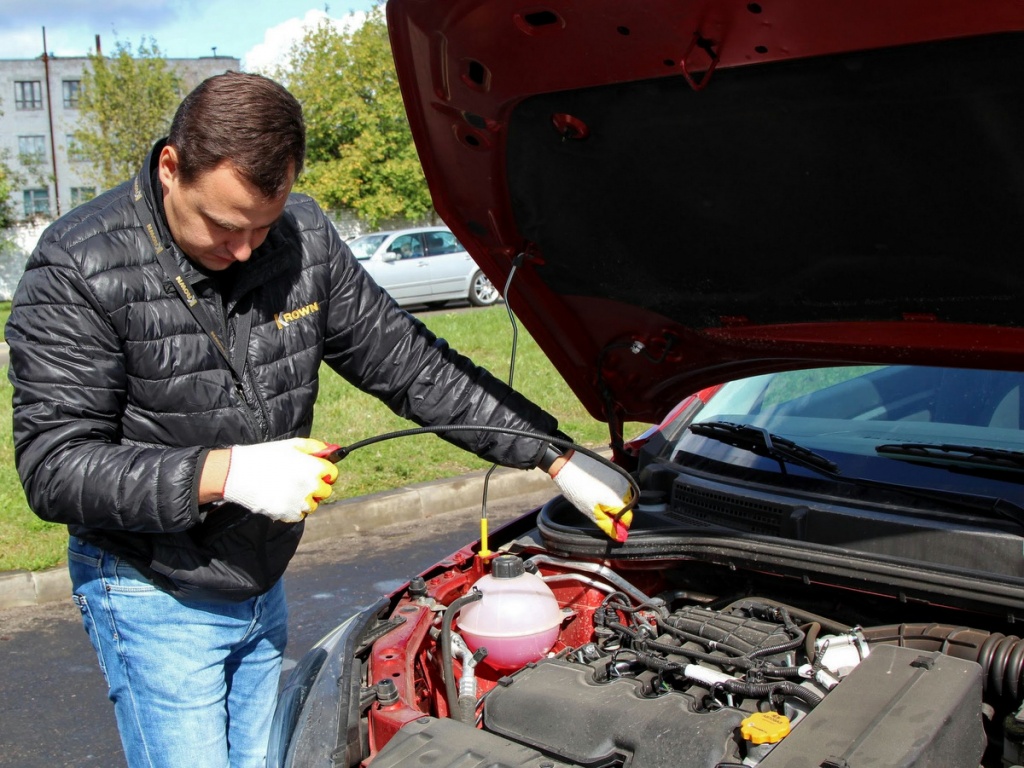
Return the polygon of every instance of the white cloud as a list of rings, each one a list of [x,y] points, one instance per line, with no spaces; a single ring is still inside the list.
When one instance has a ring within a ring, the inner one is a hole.
[[[292,18],[266,30],[263,41],[252,47],[242,58],[242,67],[244,71],[271,74],[286,64],[288,55],[293,45],[301,40],[307,31],[314,28],[326,19],[340,32],[351,31],[359,28],[366,19],[366,12],[357,11],[340,18],[331,18],[322,10],[308,10],[303,18]]]
[[[3,58],[33,58],[42,54],[43,50],[42,36],[40,29],[24,30],[15,30],[11,31],[0,29],[0,50],[4,51]],[[48,39],[48,48],[54,49],[53,45]]]

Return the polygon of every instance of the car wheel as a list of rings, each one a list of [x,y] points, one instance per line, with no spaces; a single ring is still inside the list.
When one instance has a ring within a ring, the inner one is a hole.
[[[469,301],[475,306],[489,306],[493,304],[498,300],[499,296],[498,292],[489,279],[478,269],[474,274],[470,284]]]

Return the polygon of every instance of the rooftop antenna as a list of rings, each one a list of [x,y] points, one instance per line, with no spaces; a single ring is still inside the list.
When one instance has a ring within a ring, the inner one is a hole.
[[[217,56],[217,48],[216,46],[212,46],[213,57],[216,58]]]

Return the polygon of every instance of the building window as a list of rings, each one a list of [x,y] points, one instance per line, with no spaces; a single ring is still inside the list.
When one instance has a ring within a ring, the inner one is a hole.
[[[66,146],[66,152],[69,161],[76,162],[82,162],[87,160],[87,159],[81,146],[75,139],[73,134],[65,134]]]
[[[41,135],[18,136],[18,147],[19,157],[23,165],[29,165],[46,161],[46,155],[45,136]]]
[[[41,81],[36,80],[32,81],[15,81],[15,106],[16,110],[39,110],[43,108],[42,85]]]
[[[49,192],[48,188],[23,189],[24,211],[26,217],[31,217],[37,215],[50,216],[50,207]]]
[[[71,206],[75,207],[92,199],[96,196],[96,187],[72,187],[70,191],[71,193]]]
[[[65,109],[78,109],[81,90],[81,80],[65,80],[62,82],[63,88],[63,105]]]

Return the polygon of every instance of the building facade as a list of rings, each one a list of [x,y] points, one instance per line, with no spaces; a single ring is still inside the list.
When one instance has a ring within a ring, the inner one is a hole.
[[[52,218],[62,214],[101,191],[90,178],[88,163],[76,154],[72,135],[79,126],[79,102],[84,71],[91,65],[88,57],[63,57],[41,56],[34,59],[0,60],[0,150],[8,165],[25,183],[14,194],[13,205],[21,218]],[[240,70],[239,58],[212,56],[195,59],[167,59],[167,64],[177,72],[187,92],[207,77],[231,70]]]

